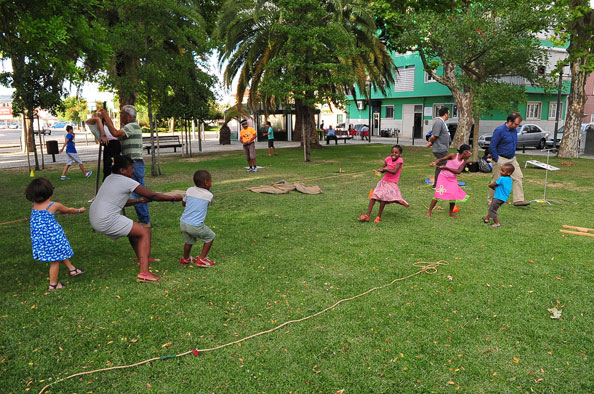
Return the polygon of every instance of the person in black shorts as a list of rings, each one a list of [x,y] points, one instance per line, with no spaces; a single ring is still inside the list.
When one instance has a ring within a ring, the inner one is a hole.
[[[272,156],[272,150],[274,150],[274,155],[278,155],[276,148],[274,146],[274,131],[271,125],[271,122],[267,121],[266,124],[267,128],[267,132],[263,133],[263,135],[268,137],[268,156]]]

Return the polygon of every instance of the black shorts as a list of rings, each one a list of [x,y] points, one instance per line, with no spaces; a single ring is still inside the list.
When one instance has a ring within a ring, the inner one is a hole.
[[[268,148],[273,148],[274,146],[274,139],[268,139]]]

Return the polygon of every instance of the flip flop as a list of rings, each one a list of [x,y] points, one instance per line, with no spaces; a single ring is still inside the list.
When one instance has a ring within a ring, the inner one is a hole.
[[[74,269],[69,271],[69,275],[75,277],[73,276],[78,276],[84,274],[85,272],[84,270],[77,268]]]

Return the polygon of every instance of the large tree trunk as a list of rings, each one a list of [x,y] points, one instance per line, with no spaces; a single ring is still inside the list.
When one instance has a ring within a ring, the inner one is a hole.
[[[304,149],[304,158],[306,162],[310,162],[310,155],[311,147],[320,147],[319,138],[315,124],[315,107],[305,106],[302,100],[295,100],[296,125],[295,130],[297,135],[301,138],[302,146]]]
[[[147,96],[148,114],[150,131],[151,143],[151,175],[156,177],[157,173],[155,155],[155,136],[153,124],[152,101],[152,96],[150,90],[150,86],[147,90]]]
[[[579,58],[570,63],[572,79],[571,77],[571,86],[568,101],[565,129],[559,151],[558,156],[564,158],[574,158],[579,156],[579,141],[581,125],[586,97],[585,87],[587,77],[590,74],[582,69],[583,59]]]
[[[27,120],[29,121],[29,126],[28,130],[29,138],[29,142],[30,144],[28,149],[33,149],[35,162],[35,170],[40,170],[39,163],[36,146],[34,139],[34,133],[33,135],[34,127],[34,111],[33,109],[29,109],[27,115],[29,116]]]
[[[454,89],[450,88],[454,97],[454,99],[458,107],[458,116],[459,114],[457,130],[452,145],[457,150],[461,144],[468,144],[473,121],[472,110],[472,106],[474,95],[474,91],[472,90],[463,91],[460,89]]]

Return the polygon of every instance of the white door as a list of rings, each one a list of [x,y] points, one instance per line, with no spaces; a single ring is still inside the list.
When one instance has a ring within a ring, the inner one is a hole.
[[[402,113],[402,123],[401,136],[407,138],[412,138],[413,134],[414,118],[414,110],[415,104],[403,104]]]

